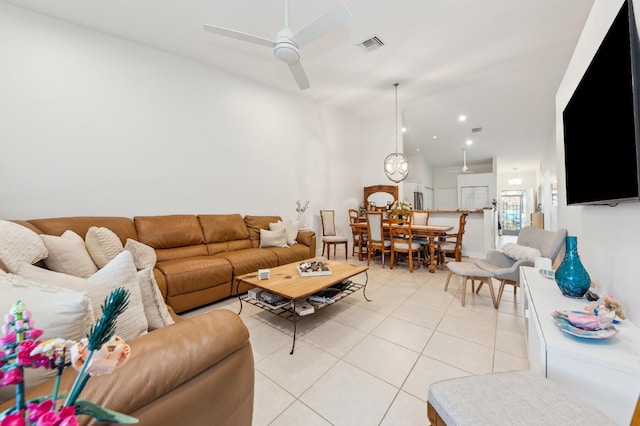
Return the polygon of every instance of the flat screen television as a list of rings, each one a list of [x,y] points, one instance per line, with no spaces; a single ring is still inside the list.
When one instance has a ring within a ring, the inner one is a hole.
[[[563,112],[564,154],[567,205],[587,205],[594,204],[615,205],[621,202],[640,201],[640,173],[639,164],[640,132],[640,95],[638,85],[640,81],[640,42],[634,17],[632,0],[625,0]]]

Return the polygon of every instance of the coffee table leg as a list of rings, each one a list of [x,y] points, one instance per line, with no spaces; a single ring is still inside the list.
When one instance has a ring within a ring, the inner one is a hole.
[[[293,338],[292,347],[290,353],[291,356],[294,352],[295,345],[296,339],[297,326],[296,319],[295,304],[295,300],[291,300],[291,306],[293,318],[293,329],[294,327],[293,334]]]
[[[372,300],[368,298],[367,299],[366,292],[366,288],[368,281],[368,272],[366,271],[364,271],[365,275],[365,282],[363,286],[363,297],[364,297],[366,301],[371,302]]]
[[[236,291],[238,298],[240,306],[240,308],[237,314],[240,315],[242,311],[243,306],[242,301],[241,294],[240,296],[239,290],[240,280],[236,280]]]

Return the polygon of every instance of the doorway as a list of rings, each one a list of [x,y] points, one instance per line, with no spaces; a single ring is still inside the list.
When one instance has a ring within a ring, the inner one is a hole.
[[[500,215],[502,235],[518,235],[519,232],[522,226],[523,218],[526,213],[526,192],[522,190],[501,191],[501,211]]]

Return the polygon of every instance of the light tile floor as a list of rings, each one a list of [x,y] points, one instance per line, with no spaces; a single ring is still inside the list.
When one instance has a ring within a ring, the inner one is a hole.
[[[367,302],[359,291],[299,321],[294,355],[289,354],[292,342],[292,323],[244,302],[241,317],[249,328],[255,361],[255,386],[254,425],[427,425],[426,400],[430,384],[438,380],[473,374],[529,368],[519,302],[508,285],[499,308],[493,309],[488,289],[484,288],[477,295],[467,288],[466,307],[460,304],[460,278],[453,277],[447,293],[444,288],[447,270],[439,270],[432,275],[424,267],[410,273],[406,265],[400,265],[390,270],[388,264],[382,269],[379,257],[369,268],[366,294],[373,301]],[[233,298],[186,314],[192,316],[211,309],[239,310],[239,301]],[[365,280],[363,273],[354,279]],[[357,257],[350,262],[358,263]]]

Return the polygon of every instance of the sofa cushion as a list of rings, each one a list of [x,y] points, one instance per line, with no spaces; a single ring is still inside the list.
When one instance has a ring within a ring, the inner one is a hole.
[[[237,214],[221,214],[219,215],[200,215],[198,216],[204,235],[205,243],[215,243],[232,241],[237,240],[249,240],[249,231],[245,222],[241,215]]]
[[[16,301],[21,300],[31,312],[36,328],[42,329],[44,333],[39,339],[43,341],[54,338],[61,338],[77,341],[86,336],[94,322],[94,314],[90,299],[86,294],[52,286],[48,283],[37,282],[14,274],[0,272],[0,315],[4,315],[10,312],[11,307]],[[55,370],[40,368],[35,369],[27,368],[25,374],[27,389],[37,385],[51,377],[55,376]],[[0,402],[11,399],[15,396],[14,386],[0,387]]]
[[[164,276],[167,284],[167,298],[206,289],[220,284],[231,283],[233,275],[233,270],[231,264],[224,259],[207,256],[198,256],[182,259],[176,259],[157,263],[156,268],[160,270]]]
[[[102,268],[124,249],[123,245],[118,236],[112,231],[105,227],[93,226],[89,228],[85,237],[85,244],[92,259],[98,268]]]
[[[151,331],[174,323],[161,294],[155,279],[152,267],[138,271],[137,275],[141,293],[145,316],[148,323],[148,330]]]
[[[276,247],[265,248],[275,254],[278,260],[278,265],[283,265],[287,264],[301,261],[309,258],[310,256],[309,248],[307,246],[300,244],[295,245],[284,248]]]
[[[232,266],[234,276],[241,275],[252,272],[257,272],[258,270],[278,266],[278,260],[276,254],[267,249],[252,248],[243,250],[216,254],[213,257],[218,259],[223,258],[228,260]]]
[[[33,264],[47,257],[48,253],[46,246],[38,234],[24,226],[10,221],[0,220],[0,259],[5,266],[6,270],[12,272],[16,270],[20,262],[24,261]]]
[[[286,231],[284,227],[279,230],[275,231],[260,229],[260,248],[273,247],[288,247],[286,237]]]
[[[115,288],[123,287],[130,292],[129,307],[118,319],[115,333],[127,341],[147,332],[148,328],[137,272],[131,254],[127,251],[123,251],[104,267],[86,279],[37,267],[25,263],[21,264],[17,273],[22,277],[46,284],[79,292],[85,292],[91,301],[96,321],[102,316],[102,306],[106,298]]]
[[[92,226],[105,227],[117,234],[123,244],[127,238],[137,239],[135,227],[132,219],[127,217],[105,216],[77,216],[75,217],[47,218],[41,219],[34,219],[27,221],[28,224],[39,231],[38,233],[42,233],[50,235],[61,235],[67,230],[71,230],[84,238],[88,230]]]
[[[153,268],[157,261],[157,256],[155,250],[151,247],[145,244],[135,240],[128,238],[124,246],[124,249],[129,251],[132,254],[135,265],[138,270],[142,270],[148,268]]]
[[[89,253],[81,236],[71,230],[67,230],[61,236],[47,235],[46,234],[40,235],[48,251],[48,255],[44,260],[45,265],[51,270],[76,276],[86,278],[93,274],[98,270]]]
[[[260,241],[260,230],[262,229],[269,230],[269,224],[277,222],[282,220],[280,216],[260,216],[246,215],[244,218],[246,224],[249,231],[249,237],[252,243],[252,246],[255,248],[259,247]]]
[[[154,248],[159,261],[206,255],[207,251],[201,226],[196,215],[168,215],[166,216],[138,216],[134,217],[134,222],[138,236],[137,240]]]

